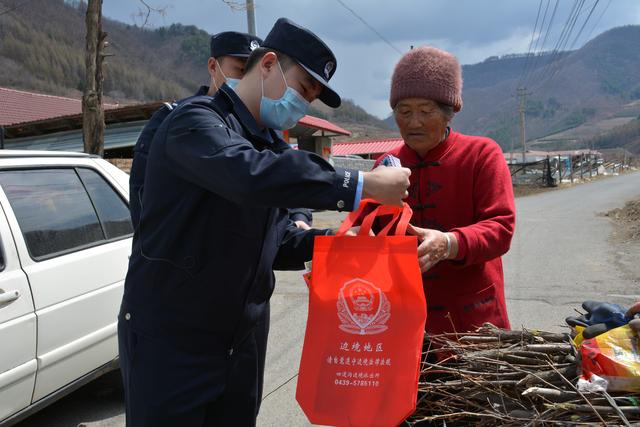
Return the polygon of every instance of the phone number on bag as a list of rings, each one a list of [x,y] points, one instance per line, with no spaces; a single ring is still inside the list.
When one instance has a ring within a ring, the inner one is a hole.
[[[348,380],[336,379],[335,381],[335,385],[341,386],[360,387],[379,387],[379,381],[356,380]]]

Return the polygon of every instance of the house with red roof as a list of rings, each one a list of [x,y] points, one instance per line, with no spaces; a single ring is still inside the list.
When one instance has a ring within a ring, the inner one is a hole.
[[[82,128],[82,107],[80,99],[43,94],[0,87],[0,148],[67,151],[83,151]],[[116,104],[105,104],[105,158],[131,158],[133,147],[143,127],[154,112],[162,106],[162,101],[123,106]],[[326,120],[311,116],[304,116],[295,127],[285,133],[285,138],[299,148],[315,152],[328,158],[331,154],[332,136],[350,136],[350,132]]]

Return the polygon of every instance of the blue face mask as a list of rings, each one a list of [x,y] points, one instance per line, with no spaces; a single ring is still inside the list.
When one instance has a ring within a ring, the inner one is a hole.
[[[216,58],[216,62],[219,70],[222,75],[225,79],[225,83],[232,89],[235,89],[240,80],[240,79],[233,78],[227,77],[223,71],[221,66],[217,59]],[[216,93],[219,89],[216,85]],[[215,86],[215,82],[214,80],[214,84]]]
[[[235,88],[238,84],[240,80],[241,79],[230,78],[226,78],[226,83],[231,89],[235,89]]]
[[[284,93],[280,99],[272,99],[264,96],[264,81],[262,81],[262,95],[260,107],[260,118],[263,124],[270,128],[278,130],[285,130],[294,127],[299,120],[305,115],[309,107],[309,102],[302,97],[297,91],[288,86],[286,79],[278,61],[279,69],[287,87]]]

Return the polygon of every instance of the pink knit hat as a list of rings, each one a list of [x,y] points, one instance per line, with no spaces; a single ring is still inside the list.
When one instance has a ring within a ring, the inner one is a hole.
[[[429,99],[452,106],[455,112],[459,112],[463,105],[461,96],[462,86],[461,66],[455,56],[447,52],[434,47],[426,46],[413,49],[404,55],[396,65],[392,78],[390,103],[393,109],[399,101],[406,98],[416,97]]]

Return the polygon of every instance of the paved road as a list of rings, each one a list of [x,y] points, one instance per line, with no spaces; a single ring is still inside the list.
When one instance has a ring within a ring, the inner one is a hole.
[[[623,206],[625,201],[640,197],[640,172],[605,179],[567,189],[517,199],[517,227],[511,250],[504,258],[506,289],[509,313],[513,328],[523,326],[557,331],[563,326],[565,317],[573,314],[573,307],[579,308],[582,301],[589,299],[626,303],[640,298],[640,245],[614,243],[610,240],[614,226],[610,219],[600,215],[614,208]]]
[[[604,299],[626,303],[640,296],[640,246],[615,244],[609,240],[613,227],[610,220],[598,214],[623,205],[625,201],[640,196],[640,172],[576,186],[572,188],[517,199],[518,219],[517,231],[510,252],[505,258],[505,272],[509,313],[514,327],[523,326],[544,329],[560,329],[565,317],[585,299]],[[272,299],[272,326],[268,350],[265,383],[265,397],[258,421],[258,426],[304,426],[309,425],[295,401],[295,391],[306,318],[307,291],[298,273],[279,273],[277,290]],[[89,385],[23,423],[19,427],[65,427],[82,425],[89,427],[119,427],[125,425],[117,376],[112,376]],[[338,223],[344,215],[332,213],[317,214],[316,219],[320,226]]]

